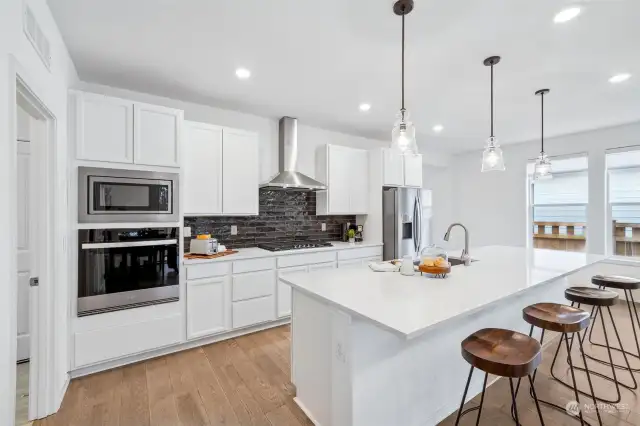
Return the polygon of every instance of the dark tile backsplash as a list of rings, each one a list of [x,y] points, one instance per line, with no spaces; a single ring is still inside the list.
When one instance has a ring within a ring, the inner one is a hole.
[[[331,216],[316,216],[316,192],[301,192],[261,190],[259,197],[259,215],[242,217],[234,216],[202,217],[184,217],[184,227],[191,227],[191,233],[193,237],[198,234],[207,233],[229,248],[237,248],[254,247],[261,243],[307,239],[331,241],[342,240],[341,225],[348,222],[355,223],[355,215]],[[238,235],[230,235],[230,226],[235,224],[238,228]],[[189,250],[189,237],[185,241],[185,251]],[[321,223],[326,223],[326,231],[321,230]]]

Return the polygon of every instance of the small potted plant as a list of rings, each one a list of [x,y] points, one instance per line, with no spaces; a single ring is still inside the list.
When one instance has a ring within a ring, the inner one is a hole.
[[[348,240],[350,244],[355,244],[355,230],[353,229],[349,229],[347,232],[347,234]]]

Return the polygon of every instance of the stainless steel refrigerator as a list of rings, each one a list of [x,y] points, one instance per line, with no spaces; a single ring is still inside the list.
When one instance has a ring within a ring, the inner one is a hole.
[[[423,230],[423,213],[420,189],[404,188],[383,188],[383,260],[401,259],[405,255],[417,257],[422,247]]]

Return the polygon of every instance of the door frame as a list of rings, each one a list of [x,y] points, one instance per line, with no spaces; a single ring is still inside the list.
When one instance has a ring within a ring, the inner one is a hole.
[[[35,89],[39,87],[14,57],[9,54],[8,91],[9,103],[8,110],[10,143],[9,154],[12,158],[8,184],[10,189],[7,199],[12,206],[8,234],[10,243],[14,249],[10,257],[8,268],[11,278],[9,282],[9,297],[17,299],[17,229],[14,225],[17,221],[17,121],[17,104],[19,99],[29,114],[44,122],[42,134],[30,142],[32,151],[32,166],[40,171],[35,195],[39,201],[35,227],[39,242],[32,248],[40,283],[39,287],[31,287],[29,292],[30,309],[30,340],[29,419],[42,418],[56,411],[59,406],[59,389],[56,389],[56,353],[55,334],[56,322],[55,311],[56,275],[60,267],[54,260],[53,242],[56,237],[55,223],[57,169],[56,154],[58,146],[56,118]],[[14,302],[10,313],[11,341],[8,346],[10,350],[9,376],[9,386],[15,390],[17,353],[17,308]],[[2,424],[15,425],[14,409],[9,410],[10,419],[0,419]],[[7,402],[15,408],[15,392],[11,392]],[[63,335],[68,336],[66,330]]]

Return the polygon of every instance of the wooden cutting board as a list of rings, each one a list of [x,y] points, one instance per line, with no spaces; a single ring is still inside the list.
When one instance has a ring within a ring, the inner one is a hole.
[[[210,255],[197,254],[185,253],[184,258],[187,259],[213,259],[226,256],[229,255],[238,253],[238,251],[236,250],[227,250],[224,252],[218,253]]]

